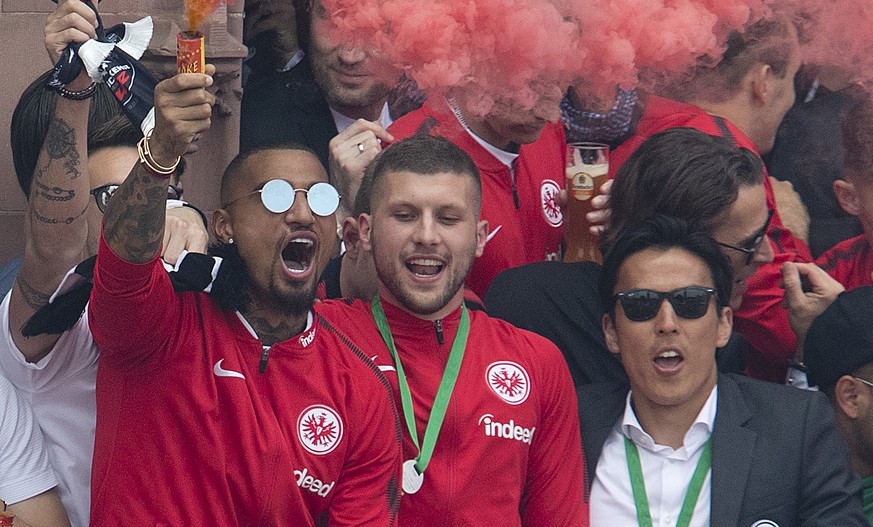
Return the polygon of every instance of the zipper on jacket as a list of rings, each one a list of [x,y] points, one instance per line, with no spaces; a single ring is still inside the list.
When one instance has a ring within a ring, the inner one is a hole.
[[[443,345],[444,339],[442,325],[440,320],[435,320],[434,324],[436,335],[437,340],[439,345]]]
[[[260,360],[259,373],[263,374],[266,370],[270,346],[263,346],[263,351]]]

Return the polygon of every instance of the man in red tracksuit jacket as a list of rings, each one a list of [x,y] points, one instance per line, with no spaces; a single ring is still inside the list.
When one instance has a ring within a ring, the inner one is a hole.
[[[675,94],[683,103],[651,95],[644,99],[644,111],[634,135],[610,155],[610,174],[614,176],[633,151],[646,139],[657,132],[676,127],[692,127],[710,134],[723,137],[738,146],[763,155],[772,148],[778,127],[794,100],[793,78],[800,64],[797,33],[791,22],[777,17],[754,25],[741,35],[733,33],[723,59],[716,67],[702,69]],[[787,261],[812,262],[808,247],[783,226],[778,213],[774,214],[768,234],[774,251],[774,262],[762,266],[749,281],[742,305],[734,314],[735,327],[752,347],[746,358],[746,373],[752,377],[784,383],[788,360],[796,351],[796,338],[788,322],[787,312],[781,305],[782,297],[780,265]],[[775,210],[775,200],[770,180],[765,177],[768,207]]]
[[[90,329],[101,353],[96,386],[98,411],[92,481],[91,521],[96,525],[149,525],[394,526],[399,505],[401,431],[389,384],[365,352],[321,316],[313,304],[318,279],[335,247],[335,212],[340,199],[316,157],[299,145],[275,145],[248,151],[231,162],[221,183],[222,208],[216,211],[212,224],[226,268],[232,269],[222,292],[175,293],[158,257],[162,240],[168,175],[194,136],[208,128],[213,98],[205,89],[212,77],[188,73],[161,82],[156,89],[156,129],[140,143],[140,160],[107,205],[89,312]]]
[[[379,278],[378,295],[372,302],[328,302],[320,312],[361,341],[386,344],[372,353],[375,364],[388,377],[404,416],[404,465],[400,525],[415,527],[454,527],[477,525],[574,527],[588,525],[587,505],[583,502],[584,468],[574,390],[566,364],[557,348],[544,338],[463,306],[463,282],[474,258],[482,252],[489,225],[479,219],[480,192],[475,164],[457,146],[442,138],[423,134],[401,141],[384,150],[369,167],[357,198],[368,203],[371,213],[359,216],[364,249],[372,252]]]
[[[816,259],[816,264],[824,270],[847,290],[851,290],[863,286],[873,285],[873,254],[866,233],[844,241],[825,252]]]
[[[428,100],[423,107],[399,119],[389,129],[397,141],[421,132],[445,137],[457,145],[473,159],[481,175],[482,187],[482,219],[488,221],[490,230],[484,254],[475,260],[466,283],[479,297],[483,297],[493,279],[503,270],[539,261],[559,259],[563,237],[563,216],[555,198],[565,185],[566,143],[563,127],[558,123],[549,123],[543,116],[550,105],[557,109],[559,100],[545,97],[536,108],[508,112],[499,107],[484,117],[467,108],[462,98],[455,100]]]

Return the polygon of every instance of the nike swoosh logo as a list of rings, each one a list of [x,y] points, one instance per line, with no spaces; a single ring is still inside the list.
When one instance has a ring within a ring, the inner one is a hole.
[[[213,370],[214,374],[218,377],[233,377],[242,379],[246,379],[244,375],[236,371],[226,370],[221,367],[221,365],[224,359],[222,359],[215,363]]]
[[[389,371],[395,371],[396,373],[396,368],[392,366],[388,365],[377,365],[377,366],[379,370],[384,372]],[[371,357],[371,361],[375,362],[375,361],[378,356],[379,355]]]
[[[499,225],[486,236],[485,244],[486,242],[486,244],[499,232],[503,225]]]

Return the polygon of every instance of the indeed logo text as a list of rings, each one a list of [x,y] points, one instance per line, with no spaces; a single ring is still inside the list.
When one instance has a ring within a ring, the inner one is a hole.
[[[484,426],[486,436],[517,440],[530,445],[535,431],[536,427],[526,428],[516,425],[512,419],[507,423],[501,423],[494,420],[493,414],[486,414],[479,418],[478,424]]]
[[[294,471],[298,487],[305,489],[317,494],[318,496],[325,497],[331,491],[335,484],[335,481],[328,484],[321,481],[308,474],[308,469],[304,467],[303,471],[297,470]]]

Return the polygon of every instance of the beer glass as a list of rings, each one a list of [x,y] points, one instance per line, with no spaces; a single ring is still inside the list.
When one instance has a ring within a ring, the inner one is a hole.
[[[573,143],[568,145],[568,151],[566,173],[566,186],[568,193],[568,202],[565,212],[565,222],[564,229],[566,246],[564,262],[590,261],[602,263],[602,257],[598,244],[598,236],[590,233],[589,223],[586,219],[586,213],[592,210],[591,200],[599,191],[600,186],[608,179],[608,146],[600,143]]]

